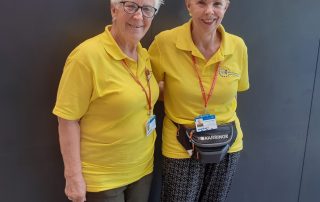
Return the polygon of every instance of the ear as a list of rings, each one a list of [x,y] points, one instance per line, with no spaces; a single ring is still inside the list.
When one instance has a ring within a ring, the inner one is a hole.
[[[190,12],[190,0],[185,0],[185,4],[188,11]]]
[[[227,0],[226,5],[224,11],[225,9],[225,13],[229,7],[230,3],[230,2],[231,1]]]
[[[117,9],[115,5],[113,4],[110,5],[111,14],[112,18],[115,18],[116,17]]]

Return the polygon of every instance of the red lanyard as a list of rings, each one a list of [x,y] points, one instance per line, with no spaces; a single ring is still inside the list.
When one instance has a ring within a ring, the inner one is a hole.
[[[129,73],[138,85],[140,85],[140,86],[144,92],[145,93],[148,105],[148,115],[151,115],[152,109],[151,96],[150,79],[151,77],[150,72],[146,67],[145,69],[145,76],[146,74],[147,83],[149,91],[149,96],[148,94],[145,88],[144,88],[142,84],[139,80],[137,76],[133,74],[133,73],[128,66],[125,60],[122,60],[123,65],[125,68]]]
[[[202,80],[198,71],[197,68],[196,60],[194,56],[192,54],[193,67],[197,75],[199,82],[200,87],[201,89],[202,95],[204,102],[206,111],[209,100],[211,97],[213,93],[214,88],[216,83],[218,73],[220,62],[218,63],[213,76],[213,80],[211,85],[210,90],[207,96],[206,95],[205,90],[203,85]]]

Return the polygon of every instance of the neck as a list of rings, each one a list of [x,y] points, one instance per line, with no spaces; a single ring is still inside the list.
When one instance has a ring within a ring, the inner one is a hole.
[[[134,42],[131,41],[123,38],[115,29],[111,28],[111,30],[110,32],[117,44],[124,53],[129,57],[136,61],[138,60],[138,56],[137,49],[138,43]]]
[[[191,27],[191,33],[193,41],[196,46],[206,59],[208,59],[219,49],[221,41],[221,38],[219,33],[216,29],[212,31],[208,32],[202,32],[200,29],[194,28],[193,24]]]

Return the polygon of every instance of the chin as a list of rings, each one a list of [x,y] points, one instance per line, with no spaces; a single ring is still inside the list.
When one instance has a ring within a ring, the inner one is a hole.
[[[213,25],[205,26],[203,26],[203,30],[209,32],[215,31],[218,27],[220,25],[214,24]]]
[[[131,35],[130,37],[131,41],[136,41],[134,42],[139,43],[143,37],[144,36],[139,36]]]

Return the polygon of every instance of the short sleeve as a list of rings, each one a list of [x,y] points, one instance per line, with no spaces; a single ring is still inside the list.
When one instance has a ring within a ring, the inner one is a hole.
[[[244,44],[243,52],[242,53],[241,70],[241,76],[238,85],[238,91],[243,91],[248,90],[250,85],[249,84],[248,66],[248,59],[247,48]]]
[[[77,120],[81,118],[86,112],[88,108],[92,94],[93,84],[91,71],[84,65],[75,59],[68,58],[61,78],[58,90],[57,98],[55,106],[53,110],[53,114],[65,119],[70,120]]]
[[[150,46],[148,52],[149,52],[152,69],[154,75],[157,81],[159,82],[164,80],[164,72],[163,67],[161,63],[162,58],[160,49],[158,43],[157,39],[156,37]]]

